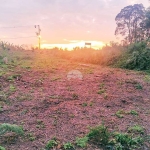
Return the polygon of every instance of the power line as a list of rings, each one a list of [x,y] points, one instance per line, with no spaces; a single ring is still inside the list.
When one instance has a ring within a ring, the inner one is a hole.
[[[36,25],[30,25],[26,26],[14,26],[4,27],[0,27],[0,29],[4,29],[7,28],[5,29],[10,28],[19,28],[32,27],[30,26],[34,27]]]
[[[18,37],[6,38],[0,38],[1,39],[16,39],[27,38],[38,37],[36,36],[29,36],[27,37]]]

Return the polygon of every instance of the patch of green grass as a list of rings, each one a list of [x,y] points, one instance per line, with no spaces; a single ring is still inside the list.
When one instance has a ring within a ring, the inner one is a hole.
[[[57,139],[53,139],[49,141],[48,141],[45,147],[46,150],[48,150],[52,149],[59,144],[58,143],[56,140]]]
[[[85,107],[89,105],[87,103],[83,103],[82,106]]]
[[[66,150],[70,150],[75,148],[74,147],[72,143],[70,142],[66,142],[68,143],[63,144],[63,148]]]
[[[88,143],[89,137],[86,136],[82,138],[78,138],[77,136],[76,141],[77,142],[75,142],[77,146],[82,147],[80,148],[85,148],[86,147]]]
[[[107,96],[105,96],[106,94],[105,93],[106,91],[104,87],[105,85],[106,84],[102,83],[99,85],[99,89],[97,93],[100,94],[104,94],[104,99],[105,98],[107,98]]]
[[[6,150],[4,147],[0,146],[0,150]]]
[[[9,89],[11,92],[15,92],[16,91],[16,87],[12,84],[10,84]]]
[[[23,135],[24,133],[22,127],[18,126],[14,124],[10,124],[4,123],[0,125],[0,135],[3,135],[7,132],[13,132],[19,135]]]
[[[119,118],[123,118],[125,113],[124,110],[119,110],[114,114]]]
[[[3,112],[3,106],[0,105],[0,112]]]
[[[90,131],[87,136],[89,139],[89,141],[97,145],[107,145],[107,142],[108,144],[110,134],[106,126],[102,125],[98,126],[95,127],[90,129]]]
[[[129,113],[132,115],[136,115],[134,116],[138,115],[137,111],[133,110],[132,109]]]
[[[131,127],[129,129],[128,127],[128,132],[137,133],[143,134],[144,132],[144,128],[143,127],[138,125],[135,125]]]
[[[132,149],[131,150],[135,148],[137,148],[140,146],[137,146],[143,143],[143,138],[139,137],[131,137],[133,136],[126,134],[128,133],[115,133],[114,135],[115,141],[114,148],[117,150],[128,150]]]
[[[21,77],[21,75],[19,74],[13,74],[15,75],[8,76],[7,79],[9,81],[14,81],[12,80],[17,79]]]
[[[139,83],[135,85],[135,88],[141,90],[143,89],[142,85],[140,85]]]
[[[34,133],[29,133],[28,132],[27,137],[30,141],[33,141],[37,138],[32,134]]]
[[[91,103],[88,105],[92,107],[94,103],[93,102],[89,102]]]
[[[45,128],[45,125],[43,121],[41,120],[37,120],[37,123],[36,128]]]
[[[144,79],[146,82],[150,82],[150,75],[146,75],[144,78]]]

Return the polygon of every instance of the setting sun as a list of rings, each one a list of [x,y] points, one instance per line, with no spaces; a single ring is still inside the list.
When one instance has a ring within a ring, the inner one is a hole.
[[[76,47],[81,47],[79,48],[85,47],[85,44],[86,42],[91,43],[91,48],[96,49],[101,49],[104,45],[105,47],[105,43],[100,41],[80,41],[74,40],[70,41],[65,39],[65,40],[69,42],[66,44],[42,44],[41,47],[42,49],[47,48],[45,49],[50,49],[56,47],[64,49],[71,50]]]

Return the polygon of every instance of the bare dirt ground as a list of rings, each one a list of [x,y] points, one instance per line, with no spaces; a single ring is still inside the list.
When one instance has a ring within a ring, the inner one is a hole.
[[[90,65],[72,62],[64,60],[59,60],[51,61],[51,65],[43,59],[41,59],[39,64],[44,66],[44,62],[46,67],[35,67],[33,66],[39,62],[31,63],[31,69],[29,65],[22,68],[19,64],[13,68],[7,67],[8,71],[4,74],[0,76],[0,90],[1,92],[0,103],[3,108],[0,114],[0,123],[6,123],[22,125],[25,132],[25,137],[17,139],[16,143],[4,143],[1,141],[2,145],[8,150],[42,150],[47,142],[47,141],[56,136],[62,143],[69,142],[74,142],[77,137],[81,137],[85,135],[89,132],[89,127],[93,127],[104,123],[112,131],[126,132],[128,127],[135,125],[140,125],[144,128],[146,133],[150,135],[150,76],[145,73],[99,66],[97,65]],[[75,79],[67,80],[67,73],[74,69],[79,70],[83,75],[83,80]],[[123,117],[120,118],[116,116],[116,112],[120,110],[123,112]],[[134,109],[139,115],[133,115],[129,113]],[[97,149],[89,145],[90,148],[84,148],[87,149]],[[150,149],[148,142],[146,148]],[[1,72],[5,70],[5,68],[1,68]]]

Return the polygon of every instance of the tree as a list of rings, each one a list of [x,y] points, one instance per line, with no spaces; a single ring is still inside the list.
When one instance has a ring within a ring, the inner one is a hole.
[[[144,33],[145,34],[143,30],[142,25],[141,25],[145,17],[145,9],[143,5],[141,4],[133,4],[135,5],[131,5],[124,7],[116,17],[115,19],[117,26],[115,31],[115,35],[119,35],[120,34],[125,37],[124,40],[129,44],[140,41],[142,41],[144,37]]]
[[[144,39],[148,41],[150,40],[150,7],[148,8],[147,9],[145,15],[145,19],[141,25],[142,28],[144,33]]]

